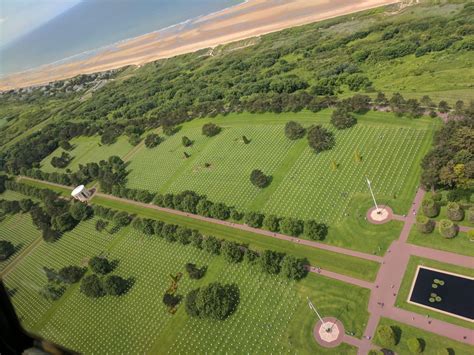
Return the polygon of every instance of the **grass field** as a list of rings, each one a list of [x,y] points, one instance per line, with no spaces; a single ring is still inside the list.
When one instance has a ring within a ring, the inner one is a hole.
[[[16,256],[36,239],[41,237],[41,232],[36,229],[33,224],[29,214],[23,214],[19,213],[19,214],[5,216],[4,219],[0,219],[0,240],[10,241],[15,246],[15,253],[6,260],[4,261],[0,261],[0,273],[14,260]],[[3,194],[0,197],[2,199]]]
[[[329,127],[330,110],[315,114],[306,112],[297,114],[267,114],[261,115],[241,114],[218,118],[214,121],[225,129],[217,137],[205,138],[199,133],[204,120],[198,120],[185,124],[182,130],[156,148],[150,150],[145,148],[135,154],[130,164],[129,187],[146,189],[158,192],[179,192],[189,189],[205,194],[212,200],[224,202],[244,210],[259,210],[284,216],[295,216],[306,219],[313,218],[331,223],[340,222],[347,212],[352,197],[358,193],[367,193],[365,177],[369,176],[373,181],[375,192],[381,199],[389,200],[397,212],[402,213],[406,211],[416,184],[418,173],[418,162],[429,147],[431,127],[428,120],[397,119],[392,114],[371,112],[359,117],[360,123],[352,129],[335,132],[337,143],[333,150],[317,155],[308,147],[306,140],[290,141],[284,135],[284,124],[289,120],[298,120],[306,126],[319,123]],[[269,188],[261,190],[253,186],[249,180],[250,172],[257,168],[274,177]],[[184,134],[194,140],[195,144],[189,149],[181,146],[181,138]],[[362,157],[362,162],[355,162],[354,155],[357,150]],[[335,172],[331,170],[333,160],[339,166]],[[245,145],[241,136],[245,136],[252,141]],[[190,154],[189,158],[184,158],[184,151]]]
[[[74,171],[78,170],[79,164],[84,164],[91,162],[98,162],[101,160],[105,160],[111,156],[114,155],[121,157],[125,156],[132,148],[126,136],[122,136],[118,138],[117,142],[111,145],[104,145],[100,144],[100,137],[96,136],[90,137],[83,136],[72,139],[70,143],[74,147],[72,151],[67,153],[74,157],[74,158],[65,169],[58,169],[53,167],[50,163],[53,157],[61,155],[64,151],[61,147],[57,149],[41,162],[41,169],[46,172],[64,172],[68,168]]]
[[[434,260],[412,256],[407,267],[396,301],[396,306],[404,309],[424,315],[428,315],[431,317],[462,326],[469,329],[474,329],[474,324],[470,322],[435,311],[417,306],[418,305],[410,304],[407,301],[416,270],[417,266],[420,265],[436,268],[442,270],[469,276],[474,278],[474,269],[470,268],[470,269],[454,265],[442,263]]]
[[[7,286],[16,292],[12,299],[23,324],[26,328],[66,347],[84,353],[181,353],[190,351],[194,353],[218,353],[225,347],[229,353],[295,353],[309,354],[321,351],[312,339],[311,332],[316,320],[314,315],[307,310],[306,296],[310,296],[323,314],[339,316],[348,330],[361,337],[368,316],[366,308],[370,291],[312,274],[300,282],[288,281],[279,276],[270,276],[259,271],[258,267],[245,264],[230,265],[220,257],[212,257],[194,247],[168,243],[158,237],[148,237],[128,228],[124,229],[113,235],[95,232],[93,225],[94,219],[83,223],[72,232],[66,234],[54,244],[43,243],[16,266],[6,279]],[[229,319],[223,322],[190,319],[181,306],[175,316],[170,315],[160,300],[170,283],[169,275],[184,271],[184,265],[188,262],[194,262],[200,265],[209,265],[205,278],[195,282],[185,275],[179,283],[178,293],[184,295],[191,289],[216,280],[225,283],[235,283],[240,287],[241,299],[238,309]],[[131,290],[123,297],[109,297],[91,300],[80,293],[78,285],[71,285],[61,299],[52,303],[41,298],[37,291],[47,281],[41,270],[42,266],[59,267],[72,264],[84,265],[89,258],[103,252],[112,260],[118,260],[118,266],[113,273],[134,280]],[[339,354],[355,354],[354,348],[344,345],[328,353]]]
[[[430,248],[438,249],[456,253],[470,256],[474,256],[473,242],[470,241],[468,236],[466,232],[459,232],[457,236],[451,239],[445,238],[440,234],[437,228],[430,234],[425,234],[421,233],[415,228],[413,228],[410,233],[408,238],[408,242],[414,244]]]
[[[387,318],[382,318],[379,323],[379,325],[385,325],[393,327],[400,337],[399,343],[390,350],[392,350],[399,354],[408,354],[410,351],[406,343],[408,339],[415,337],[419,339],[424,345],[423,354],[432,355],[439,354],[440,349],[450,349],[450,354],[463,355],[472,354],[472,347],[466,344],[459,342],[413,327],[395,321]],[[380,345],[380,342],[377,336],[374,339],[374,343]]]

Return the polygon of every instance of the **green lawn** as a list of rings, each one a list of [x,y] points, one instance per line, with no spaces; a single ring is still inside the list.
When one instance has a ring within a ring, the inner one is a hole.
[[[445,238],[440,234],[437,227],[431,234],[424,234],[420,232],[414,227],[411,231],[408,238],[408,242],[414,244],[422,246],[456,253],[474,257],[474,242],[470,241],[468,236],[466,232],[459,232],[457,236],[451,239]]]
[[[212,120],[224,128],[218,136],[210,138],[202,136],[200,132],[202,125],[210,119],[197,120],[184,124],[181,130],[154,149],[143,148],[135,154],[130,164],[129,187],[146,189],[158,192],[179,192],[190,189],[207,195],[210,200],[224,202],[244,210],[254,210],[306,219],[312,218],[334,224],[342,221],[349,209],[352,197],[360,193],[369,197],[365,180],[366,175],[372,179],[376,195],[391,204],[397,213],[405,213],[415,190],[419,174],[418,162],[427,150],[431,141],[432,120],[424,119],[415,120],[397,118],[389,113],[371,112],[359,117],[359,124],[349,130],[335,131],[329,124],[331,110],[326,110],[315,114],[310,112],[254,115],[246,113],[217,118]],[[335,148],[328,152],[316,154],[309,148],[305,139],[290,141],[284,135],[284,124],[290,120],[299,121],[307,127],[313,124],[322,124],[335,132],[337,144]],[[260,169],[273,177],[271,185],[263,191],[255,187],[249,181],[250,172],[254,169]],[[196,142],[190,149],[181,146],[181,136],[187,136]],[[355,162],[354,155],[357,150],[362,157],[362,162]],[[248,145],[242,141],[243,135],[251,141]],[[334,172],[331,165],[333,161],[339,166]],[[184,157],[184,151],[190,154],[189,158]]]
[[[128,227],[112,235],[94,231],[94,219],[83,223],[53,244],[43,243],[16,266],[6,279],[7,286],[16,291],[12,299],[25,328],[67,348],[83,353],[219,353],[224,349],[231,353],[281,353],[296,352],[304,354],[320,353],[355,354],[355,349],[345,345],[331,351],[324,351],[315,344],[311,332],[316,320],[315,315],[307,309],[306,296],[310,297],[324,315],[338,317],[350,331],[360,338],[368,318],[367,308],[369,291],[317,275],[311,275],[299,282],[289,281],[280,276],[271,276],[260,271],[259,267],[246,264],[229,264],[220,257],[212,257],[205,252],[191,246],[169,243],[157,237],[146,236]],[[181,305],[175,315],[170,315],[160,299],[171,282],[169,275],[184,271],[184,266],[187,261],[209,266],[206,276],[198,281],[190,280],[186,274],[179,283],[178,293],[184,296],[189,290],[214,281],[237,284],[240,290],[240,301],[237,311],[226,321],[214,322],[189,318]],[[80,293],[78,284],[70,286],[60,300],[52,303],[41,298],[37,291],[46,281],[41,266],[60,268],[66,265],[86,265],[88,258],[105,253],[109,259],[119,261],[113,273],[133,280],[133,286],[124,296],[89,299]]]
[[[114,155],[121,157],[125,156],[133,147],[128,143],[128,139],[125,135],[118,138],[116,143],[109,145],[104,145],[100,143],[100,137],[96,136],[89,137],[81,136],[71,140],[70,143],[74,147],[72,151],[68,152],[74,158],[67,167],[73,171],[77,170],[80,164],[86,165],[84,164],[91,162],[98,162],[101,160],[105,160]],[[66,169],[58,169],[53,167],[50,163],[53,157],[61,155],[64,151],[62,148],[58,148],[41,162],[41,170],[48,172],[64,172]]]
[[[438,350],[445,349],[450,349],[450,354],[463,355],[472,354],[472,346],[449,339],[451,338],[444,337],[401,323],[395,321],[387,318],[380,318],[379,326],[384,325],[392,327],[400,337],[399,343],[390,350],[392,350],[399,354],[406,354],[410,353],[409,349],[406,343],[408,339],[414,337],[419,339],[424,345],[424,349],[423,354],[432,355],[439,354]],[[381,345],[377,336],[375,336],[374,343]]]
[[[241,243],[248,244],[253,248],[258,250],[269,249],[292,254],[299,257],[306,257],[312,265],[365,280],[374,281],[380,264],[375,262],[314,248],[307,247],[302,245],[232,228],[196,220],[188,217],[180,216],[148,208],[125,203],[97,196],[93,198],[92,203],[119,210],[149,218],[161,220],[167,223],[172,223],[199,230],[205,235],[213,235],[220,238],[231,240]]]
[[[416,270],[418,265],[436,268],[442,270],[469,276],[474,278],[474,269],[470,268],[469,269],[454,265],[442,263],[435,260],[412,256],[409,261],[396,301],[396,306],[404,309],[424,315],[428,315],[431,317],[462,326],[470,329],[474,329],[474,324],[470,322],[454,317],[447,315],[428,309],[420,307],[414,304],[409,304],[407,301]]]
[[[29,214],[18,213],[14,215],[8,215],[1,219],[0,217],[0,240],[10,241],[15,246],[15,253],[6,260],[4,261],[0,261],[0,272],[4,270],[15,258],[23,250],[35,240],[41,237],[41,232],[37,230],[33,224]],[[2,199],[3,194],[0,197]]]
[[[19,201],[23,199],[31,198],[24,195],[15,191],[9,190],[5,190],[4,192],[0,194],[0,200],[4,199],[2,200],[15,201],[13,200]]]

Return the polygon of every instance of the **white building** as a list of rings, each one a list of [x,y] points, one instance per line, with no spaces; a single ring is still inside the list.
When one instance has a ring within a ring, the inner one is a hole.
[[[86,189],[84,185],[81,185],[77,187],[71,192],[71,196],[76,199],[82,202],[86,202],[91,196],[91,192],[90,191]]]

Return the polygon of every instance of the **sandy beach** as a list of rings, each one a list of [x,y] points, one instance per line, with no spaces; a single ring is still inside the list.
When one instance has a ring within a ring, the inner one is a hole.
[[[111,49],[101,51],[85,59],[73,61],[67,63],[47,65],[23,72],[12,74],[0,79],[0,90],[39,85],[76,76],[80,74],[86,74],[118,68],[129,65],[140,65],[153,61],[220,45],[281,30],[287,28],[318,21],[397,2],[393,0],[363,0],[359,1],[341,0],[250,0],[244,3],[233,7],[201,18],[179,31],[167,31],[150,33],[119,43]]]

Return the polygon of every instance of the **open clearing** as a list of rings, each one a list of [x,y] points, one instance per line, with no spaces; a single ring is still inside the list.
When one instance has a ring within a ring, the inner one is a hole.
[[[260,272],[258,268],[244,263],[233,265],[227,263],[220,257],[212,257],[205,252],[190,246],[169,243],[160,238],[143,235],[128,227],[110,236],[107,232],[97,233],[94,228],[94,220],[88,220],[53,244],[43,243],[20,262],[6,278],[6,285],[15,292],[12,300],[24,326],[29,330],[74,350],[86,353],[124,352],[129,353],[162,352],[164,348],[179,352],[219,353],[223,345],[229,352],[272,353],[288,353],[297,350],[313,353],[319,350],[310,335],[315,321],[315,316],[307,311],[306,296],[310,296],[324,314],[337,315],[344,323],[346,328],[360,338],[367,319],[367,307],[369,291],[320,276],[310,275],[301,282],[288,281],[280,276],[271,276]],[[235,283],[240,287],[241,299],[237,312],[224,322],[213,322],[192,319],[187,316],[182,305],[174,316],[170,315],[160,300],[171,282],[170,274],[184,273],[184,264],[188,262],[209,266],[206,276],[198,281],[190,280],[186,274],[179,282],[178,293],[184,296],[189,290],[216,280],[225,283]],[[78,284],[70,286],[60,300],[53,303],[45,300],[37,292],[47,281],[42,270],[43,266],[58,268],[68,265],[85,265],[88,259],[101,253],[106,254],[110,260],[118,260],[118,266],[113,273],[133,280],[133,286],[128,293],[120,297],[107,296],[101,299],[89,299],[79,292]],[[335,352],[354,352],[349,346],[344,345]]]

